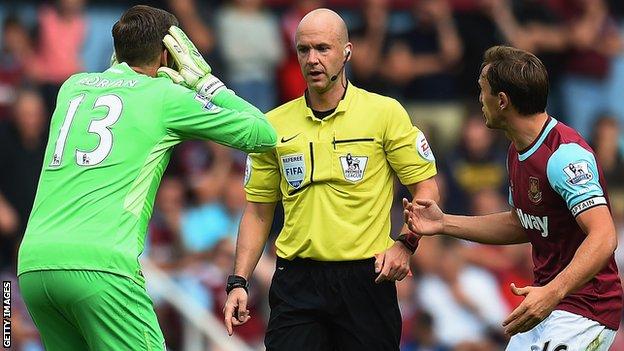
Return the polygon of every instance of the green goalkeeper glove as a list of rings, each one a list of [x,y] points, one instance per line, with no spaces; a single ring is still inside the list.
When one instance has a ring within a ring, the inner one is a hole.
[[[195,46],[182,30],[176,26],[171,26],[168,34],[164,37],[163,42],[165,46],[168,50],[178,70],[165,67],[158,68],[158,75],[168,77],[177,84],[182,84],[196,91],[201,95],[210,100],[220,91],[227,88],[218,78],[211,74],[211,68],[201,55]]]

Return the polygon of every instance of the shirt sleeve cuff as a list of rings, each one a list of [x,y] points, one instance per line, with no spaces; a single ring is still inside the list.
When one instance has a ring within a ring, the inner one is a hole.
[[[274,196],[259,195],[246,193],[246,197],[247,201],[252,202],[264,203],[268,203],[277,202],[281,200],[281,198]]]
[[[408,185],[417,183],[433,177],[437,174],[436,166],[432,166],[424,172],[413,175],[407,176],[399,176],[399,178],[400,182],[404,185]]]

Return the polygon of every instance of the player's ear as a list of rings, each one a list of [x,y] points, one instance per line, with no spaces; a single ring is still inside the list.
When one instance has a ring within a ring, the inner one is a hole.
[[[345,47],[344,52],[344,58],[345,62],[349,61],[351,58],[352,54],[352,50],[353,46],[351,42],[348,42]]]
[[[498,100],[499,108],[501,111],[508,107],[510,104],[510,100],[507,94],[503,92],[499,92],[498,94],[499,102]]]
[[[163,67],[170,67],[171,69],[172,60],[167,49],[166,48],[162,50],[160,57],[160,66]]]

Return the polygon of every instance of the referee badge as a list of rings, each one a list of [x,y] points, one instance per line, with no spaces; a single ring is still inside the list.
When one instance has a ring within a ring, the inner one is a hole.
[[[436,161],[433,152],[430,147],[426,139],[424,134],[421,132],[419,132],[416,139],[415,143],[416,149],[417,149],[420,156],[426,160],[430,162]]]
[[[304,154],[290,154],[281,157],[281,161],[283,166],[283,170],[285,177],[287,181],[292,187],[296,188],[300,187],[305,177],[305,169]]]
[[[353,156],[349,153],[345,156],[341,156],[340,159],[345,179],[352,182],[356,182],[362,180],[364,175],[368,159],[368,157],[364,156]]]

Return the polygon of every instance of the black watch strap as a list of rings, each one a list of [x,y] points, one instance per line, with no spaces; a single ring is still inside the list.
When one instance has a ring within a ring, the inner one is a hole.
[[[415,252],[418,246],[418,243],[421,237],[417,235],[412,233],[403,233],[398,236],[396,241],[400,242],[413,253]]]
[[[248,294],[248,289],[249,285],[247,280],[244,277],[236,275],[230,275],[227,279],[226,290],[226,294],[229,294],[231,290],[235,289],[236,288],[243,288]]]

